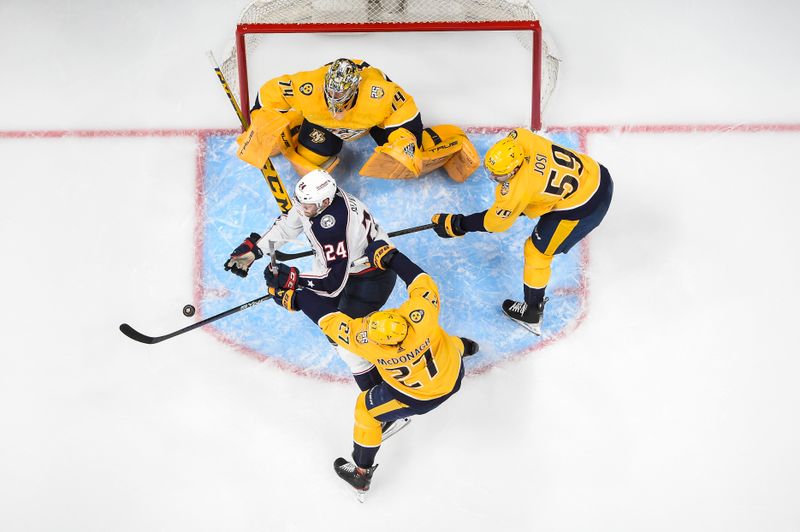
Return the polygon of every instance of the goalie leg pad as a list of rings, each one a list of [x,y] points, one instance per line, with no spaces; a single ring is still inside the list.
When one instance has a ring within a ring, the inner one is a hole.
[[[466,135],[463,135],[461,145],[461,149],[450,157],[444,165],[444,168],[449,177],[453,180],[460,183],[465,181],[480,165],[480,157],[475,147]]]
[[[338,164],[341,159],[337,156],[331,157],[320,155],[310,150],[299,144],[296,149],[288,149],[282,152],[286,158],[292,165],[296,172],[302,177],[313,170],[322,169],[330,173]]]
[[[405,179],[418,177],[422,170],[422,154],[417,145],[416,137],[403,127],[392,132],[387,143],[376,147],[374,153],[359,171],[360,175],[392,179]]]
[[[480,165],[481,161],[476,149],[462,129],[453,125],[438,125],[425,130],[423,141],[424,157],[426,164],[426,170],[429,165],[431,170],[443,166],[449,177],[457,182],[464,182]]]

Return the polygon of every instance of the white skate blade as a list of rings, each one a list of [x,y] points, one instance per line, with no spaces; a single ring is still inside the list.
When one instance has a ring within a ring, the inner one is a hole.
[[[541,336],[541,323],[534,324],[515,319],[504,312],[502,313],[511,320],[516,323],[538,336]]]
[[[365,503],[366,498],[366,491],[358,490],[354,490],[356,493],[356,498],[359,503]]]
[[[382,433],[382,441],[385,441],[391,437],[407,426],[411,422],[411,418],[405,418],[394,421],[394,423],[389,429]]]

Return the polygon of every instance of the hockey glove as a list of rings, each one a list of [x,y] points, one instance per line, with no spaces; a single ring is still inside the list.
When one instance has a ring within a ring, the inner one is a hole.
[[[225,271],[230,271],[234,274],[243,278],[247,276],[249,268],[255,260],[260,259],[264,254],[257,244],[261,237],[258,233],[252,233],[233,251],[224,266]]]
[[[372,266],[382,270],[386,270],[395,254],[398,252],[394,245],[389,244],[383,240],[376,240],[366,246],[365,254],[368,258]]]
[[[433,216],[431,220],[435,225],[433,228],[437,235],[443,238],[461,237],[468,232],[462,228],[462,223],[464,216],[461,214],[452,214],[438,213]]]
[[[297,286],[299,278],[299,270],[295,267],[291,267],[284,264],[277,264],[277,273],[273,272],[270,265],[264,271],[264,276],[268,287],[280,290],[294,290]]]
[[[298,310],[296,305],[295,290],[288,290],[276,289],[272,287],[268,287],[268,293],[273,296],[274,301],[279,305],[290,311],[294,311]]]

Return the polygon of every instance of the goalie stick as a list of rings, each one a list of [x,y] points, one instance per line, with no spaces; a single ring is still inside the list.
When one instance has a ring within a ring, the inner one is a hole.
[[[273,253],[277,259],[282,262],[313,255],[313,250],[295,253],[284,253],[278,250]],[[433,228],[436,224],[431,223],[413,227],[388,233],[389,238],[422,231]]]
[[[282,214],[287,214],[292,207],[292,203],[280,177],[271,160],[268,157],[265,166],[260,170],[269,187],[271,192],[275,199]],[[208,55],[217,76],[224,90],[240,121],[243,130],[247,130],[248,124],[233,94],[225,77],[212,53],[209,50]]]

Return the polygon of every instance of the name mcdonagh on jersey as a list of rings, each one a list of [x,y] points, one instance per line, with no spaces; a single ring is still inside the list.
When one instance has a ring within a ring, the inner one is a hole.
[[[399,357],[388,359],[377,358],[377,362],[382,365],[393,365],[407,362],[413,359],[422,352],[426,350],[430,347],[430,338],[427,338],[425,342],[411,352]]]

